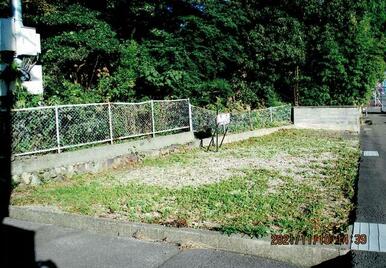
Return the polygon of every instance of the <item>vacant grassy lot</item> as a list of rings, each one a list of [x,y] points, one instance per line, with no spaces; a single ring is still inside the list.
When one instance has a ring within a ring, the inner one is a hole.
[[[199,150],[184,150],[167,156],[147,158],[133,167],[94,175],[80,175],[74,178],[58,182],[51,182],[35,187],[20,186],[14,190],[12,201],[13,205],[34,205],[55,207],[65,211],[89,215],[133,221],[164,224],[169,226],[204,228],[224,231],[226,233],[239,232],[255,236],[261,236],[273,233],[319,234],[328,232],[337,233],[346,230],[353,206],[352,201],[360,154],[357,136],[347,135],[336,132],[301,130],[283,130],[271,135],[224,146],[218,153]]]

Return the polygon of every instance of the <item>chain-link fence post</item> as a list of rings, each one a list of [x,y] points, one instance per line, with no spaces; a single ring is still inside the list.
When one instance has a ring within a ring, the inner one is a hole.
[[[193,132],[193,126],[192,111],[192,106],[190,102],[190,99],[188,99],[189,115],[189,124],[190,132],[194,133]]]
[[[59,120],[59,110],[58,106],[55,106],[55,119],[56,131],[56,135],[57,147],[58,149],[57,148],[58,153],[61,153],[60,138]]]
[[[109,126],[110,134],[111,144],[115,143],[114,142],[113,132],[112,119],[112,113],[111,104],[112,103],[108,102],[108,106],[109,122]]]
[[[272,124],[273,120],[273,111],[272,107],[269,107],[270,117],[270,121]]]
[[[151,102],[151,107],[152,123],[152,127],[153,139],[155,136],[155,119],[154,106],[154,102],[153,100],[149,101]]]

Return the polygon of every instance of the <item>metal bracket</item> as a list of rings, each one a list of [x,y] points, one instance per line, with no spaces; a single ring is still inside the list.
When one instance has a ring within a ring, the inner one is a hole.
[[[216,148],[216,150],[214,151],[218,152],[219,148],[221,148],[222,145],[226,135],[228,131],[228,127],[227,125],[224,129],[224,133],[221,140],[220,145],[219,142],[219,133],[218,128],[219,130],[219,124],[216,125],[215,133],[213,133],[210,141],[208,145],[206,150],[207,152],[209,151],[211,146],[215,146]],[[215,141],[216,138],[216,143]]]

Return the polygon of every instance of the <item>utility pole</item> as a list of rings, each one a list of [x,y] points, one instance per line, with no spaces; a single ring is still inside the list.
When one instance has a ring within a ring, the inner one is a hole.
[[[11,146],[12,142],[11,135],[11,120],[10,111],[12,104],[12,97],[9,91],[11,81],[7,81],[6,77],[7,71],[13,60],[13,55],[5,52],[1,52],[2,71],[1,84],[3,93],[0,97],[0,166],[0,224],[4,218],[8,216],[8,209],[11,191]]]
[[[12,142],[11,135],[11,119],[10,112],[12,105],[12,98],[10,89],[13,78],[10,71],[14,58],[16,48],[13,40],[8,39],[14,35],[14,26],[12,22],[16,13],[15,9],[16,3],[12,0],[11,4],[12,6],[12,19],[1,19],[1,49],[0,53],[1,67],[0,84],[1,88],[0,95],[0,142],[0,201],[0,222],[2,223],[3,219],[9,215],[9,210],[8,210],[11,192],[11,146]]]
[[[12,13],[10,17],[6,18],[0,18],[0,225],[3,219],[9,215],[8,209],[11,191],[11,164],[12,146],[11,123],[11,109],[13,105],[13,101],[12,92],[15,87],[17,78],[22,78],[22,84],[31,94],[41,94],[43,90],[41,66],[36,65],[35,59],[41,51],[40,46],[40,36],[34,28],[24,27],[22,21],[22,5],[21,0],[10,0]]]
[[[37,57],[40,52],[40,35],[36,34],[36,30],[33,28],[24,27],[22,21],[22,7],[21,0],[11,0],[12,13],[10,17],[4,18],[0,18],[0,237],[0,267],[38,267],[35,260],[34,239],[34,232],[11,226],[6,227],[3,223],[5,217],[9,216],[9,206],[12,187],[11,165],[12,147],[12,126],[11,109],[13,106],[13,91],[16,85],[16,81],[19,79],[28,92],[34,94],[39,94],[43,91],[41,66],[36,66]],[[14,243],[16,239],[18,244]]]
[[[295,78],[294,93],[293,91],[294,97],[293,95],[294,99],[294,106],[298,106],[299,104],[299,90],[298,92],[299,88],[299,67],[297,64],[295,72]]]

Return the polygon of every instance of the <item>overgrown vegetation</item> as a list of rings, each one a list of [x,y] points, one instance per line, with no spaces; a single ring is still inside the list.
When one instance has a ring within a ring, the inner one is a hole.
[[[319,234],[330,232],[335,233],[346,231],[353,206],[354,187],[357,174],[358,160],[360,155],[357,136],[345,136],[332,132],[304,130],[284,130],[268,136],[227,145],[218,153],[212,152],[207,153],[200,150],[184,151],[161,157],[148,158],[134,167],[128,167],[124,170],[94,175],[83,175],[61,181],[46,183],[40,186],[32,187],[19,186],[13,191],[12,205],[39,205],[56,207],[69,212],[140,222],[155,223],[180,227],[204,228],[222,231],[226,233],[240,232],[253,236],[263,236],[270,233]],[[205,167],[210,164],[211,170]],[[136,178],[137,173],[142,176]]]
[[[190,97],[195,105],[204,106],[217,102],[221,105],[233,105],[257,107],[274,106],[281,102],[293,102],[297,94],[301,105],[347,105],[364,103],[368,98],[371,90],[385,69],[386,0],[334,1],[313,0],[257,1],[170,0],[144,1],[110,0],[99,1],[47,0],[25,0],[24,5],[25,25],[37,27],[42,36],[43,53],[41,58],[45,76],[44,104],[137,100]],[[37,105],[41,98],[29,96],[20,88],[16,93],[17,106]],[[0,7],[6,14],[8,0],[2,0]]]

